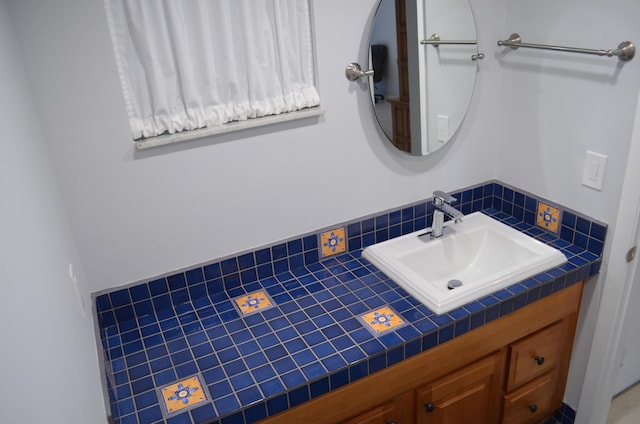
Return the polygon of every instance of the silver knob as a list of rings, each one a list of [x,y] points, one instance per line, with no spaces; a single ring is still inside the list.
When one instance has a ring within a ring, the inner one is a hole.
[[[480,60],[484,59],[485,56],[484,53],[479,53],[471,56],[471,60],[474,61]]]
[[[374,69],[363,71],[360,65],[356,61],[348,64],[346,68],[345,73],[346,78],[350,81],[355,81],[361,78],[365,77],[374,76]]]

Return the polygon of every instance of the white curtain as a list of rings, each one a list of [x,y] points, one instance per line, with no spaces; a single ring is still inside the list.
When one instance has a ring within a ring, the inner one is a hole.
[[[222,125],[228,122],[289,112],[319,105],[320,99],[315,86],[309,4],[308,0],[104,0],[133,138],[137,139],[195,129]]]

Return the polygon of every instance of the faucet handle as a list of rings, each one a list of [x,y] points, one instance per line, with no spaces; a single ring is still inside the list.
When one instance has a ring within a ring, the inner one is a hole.
[[[450,204],[456,202],[457,200],[456,198],[442,191],[438,190],[437,190],[433,192],[433,202],[440,205],[444,203]]]

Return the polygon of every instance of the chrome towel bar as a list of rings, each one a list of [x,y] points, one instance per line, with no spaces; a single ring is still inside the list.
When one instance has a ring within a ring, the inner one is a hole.
[[[476,45],[478,44],[477,40],[441,40],[439,34],[435,33],[427,40],[420,40],[420,44],[425,45],[431,45],[437,49],[441,44],[446,45]],[[484,59],[485,55],[479,52],[471,56],[471,60],[474,61]]]
[[[579,53],[610,57],[617,56],[622,61],[630,61],[635,55],[635,47],[633,43],[629,41],[624,41],[619,44],[617,48],[612,50],[592,49],[577,48],[538,44],[527,43],[523,43],[519,34],[514,33],[506,40],[501,40],[497,42],[498,46],[508,46],[515,50],[520,47],[568,52]]]
[[[455,45],[478,45],[477,40],[441,40],[439,34],[435,33],[427,40],[421,40],[419,44],[428,45],[432,45],[437,48],[440,44]]]

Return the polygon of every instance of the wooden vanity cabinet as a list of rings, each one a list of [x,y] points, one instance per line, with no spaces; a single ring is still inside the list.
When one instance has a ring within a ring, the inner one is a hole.
[[[562,403],[582,292],[582,283],[578,283],[456,338],[347,385],[261,421],[262,424],[311,423],[334,424],[457,424],[469,422],[476,424],[522,424],[535,423],[549,417]]]

